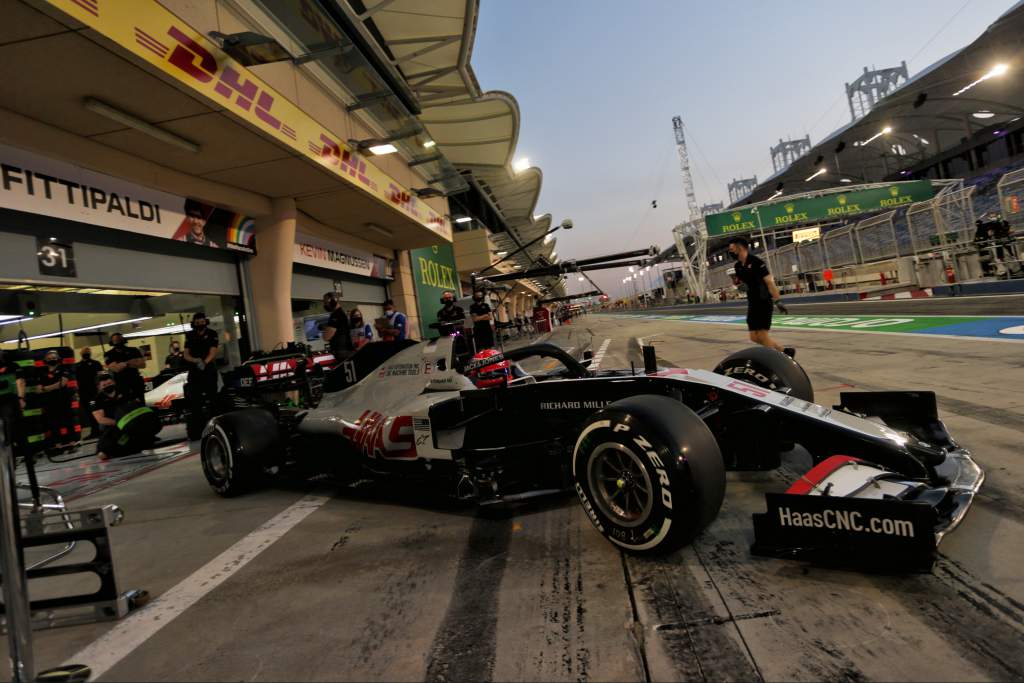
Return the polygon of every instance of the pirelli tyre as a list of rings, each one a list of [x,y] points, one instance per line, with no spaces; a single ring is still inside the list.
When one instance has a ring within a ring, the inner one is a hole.
[[[212,419],[206,426],[203,434],[201,448],[201,461],[204,474],[211,488],[221,496],[230,497],[242,494],[259,486],[264,479],[266,469],[270,464],[274,454],[280,451],[279,427],[273,414],[267,410],[251,408],[225,414]]]
[[[724,465],[716,440],[704,422],[684,404],[664,396],[643,395],[620,400],[593,415],[583,426],[574,449],[572,465],[575,488],[584,509],[594,526],[611,542],[635,554],[661,554],[670,552],[688,543],[717,516],[725,491]]]
[[[811,402],[815,401],[811,382],[801,366],[786,354],[764,346],[755,346],[733,353],[720,362],[714,371],[718,373],[775,391],[786,392],[793,396]]]

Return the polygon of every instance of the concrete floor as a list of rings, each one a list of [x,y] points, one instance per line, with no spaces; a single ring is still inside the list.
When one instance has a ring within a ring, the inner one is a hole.
[[[950,432],[974,453],[988,474],[987,484],[961,527],[945,539],[935,571],[927,575],[868,575],[750,556],[751,513],[763,510],[763,491],[783,489],[798,474],[795,465],[771,473],[731,473],[722,514],[693,545],[663,560],[643,560],[624,556],[593,529],[574,498],[562,497],[527,506],[510,518],[492,519],[467,508],[374,485],[338,491],[321,483],[272,489],[225,501],[208,489],[195,455],[75,502],[79,506],[116,502],[126,511],[126,522],[112,531],[122,588],[146,588],[157,600],[124,621],[36,632],[36,658],[41,669],[69,659],[100,666],[103,680],[432,680],[898,680],[947,681],[1020,679],[1024,674],[1024,471],[1018,465],[1024,418],[1019,378],[1024,375],[1024,345],[785,329],[779,339],[796,346],[821,404],[833,403],[842,389],[933,388]],[[665,364],[707,368],[748,343],[743,329],[670,320],[645,320],[593,315],[557,329],[551,341],[577,349],[611,340],[602,367],[627,366],[638,336],[653,344]]]

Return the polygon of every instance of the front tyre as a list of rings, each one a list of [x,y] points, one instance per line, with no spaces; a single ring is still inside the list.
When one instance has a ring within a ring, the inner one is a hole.
[[[704,422],[685,405],[668,397],[647,395],[623,399],[594,414],[583,427],[573,453],[573,473],[576,492],[593,525],[614,544],[636,554],[661,554],[670,552],[688,543],[716,517],[724,497],[725,481],[723,461],[716,441]]]

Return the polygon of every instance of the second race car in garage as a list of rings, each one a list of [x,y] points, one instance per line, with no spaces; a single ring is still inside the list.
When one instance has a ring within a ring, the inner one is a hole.
[[[938,541],[960,522],[985,476],[967,451],[954,442],[939,419],[933,392],[843,392],[839,406],[814,404],[811,384],[801,367],[786,355],[761,347],[742,350],[723,360],[714,371],[694,369],[592,370],[582,361],[551,344],[537,344],[505,352],[486,352],[469,359],[455,351],[452,337],[398,348],[370,344],[333,372],[314,408],[283,399],[308,376],[304,370],[260,385],[260,392],[234,393],[231,410],[213,418],[205,427],[201,464],[211,486],[221,495],[236,495],[284,474],[330,475],[349,480],[368,477],[417,479],[455,497],[491,506],[555,491],[574,490],[594,527],[614,544],[634,553],[668,552],[687,543],[716,518],[726,492],[725,470],[764,470],[780,467],[782,454],[800,445],[815,464],[788,491],[767,494],[768,512],[755,515],[755,552],[786,556],[839,556],[871,565],[871,559],[928,567]],[[536,357],[558,366],[542,374],[529,374],[521,365]],[[359,363],[360,354],[376,354],[374,363]]]

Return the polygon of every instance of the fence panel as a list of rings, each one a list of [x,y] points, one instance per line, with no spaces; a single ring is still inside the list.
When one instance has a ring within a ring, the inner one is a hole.
[[[975,225],[973,195],[976,189],[973,185],[946,194],[942,193],[936,196],[933,208],[936,214],[936,220],[942,233],[941,243],[958,245],[972,242],[976,229]]]
[[[799,257],[794,244],[789,244],[774,251],[774,259],[776,271],[775,276],[779,278],[789,277],[794,275],[800,270]]]
[[[822,249],[822,241],[819,239],[799,242],[796,246],[801,272],[821,272],[824,268],[824,257]]]
[[[825,262],[832,268],[857,263],[857,252],[853,232],[853,226],[844,228],[827,233],[823,238],[823,246],[825,254]]]
[[[893,211],[860,221],[853,228],[861,257],[861,262],[865,263],[893,258],[898,255],[898,248],[895,227],[893,220],[897,212]]]
[[[1006,174],[999,180],[997,188],[1002,216],[1013,228],[1018,230],[1024,227],[1024,168]]]
[[[728,274],[728,270],[733,266],[723,266],[721,267],[709,269],[708,274],[709,291],[729,287],[733,284],[731,278]]]

